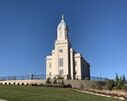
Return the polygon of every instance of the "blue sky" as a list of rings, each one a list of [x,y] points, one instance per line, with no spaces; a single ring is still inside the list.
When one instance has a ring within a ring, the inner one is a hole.
[[[63,13],[65,17],[66,22],[69,27],[69,38],[74,49],[78,52],[80,52],[91,65],[91,75],[95,76],[99,76],[111,78],[114,78],[116,73],[120,75],[125,74],[127,77],[127,5],[127,0],[0,0],[0,76],[15,75],[28,75],[30,67],[33,74],[45,74],[45,60],[46,56],[50,54],[52,49],[54,48],[54,43],[56,39],[56,29],[61,19],[61,14]]]

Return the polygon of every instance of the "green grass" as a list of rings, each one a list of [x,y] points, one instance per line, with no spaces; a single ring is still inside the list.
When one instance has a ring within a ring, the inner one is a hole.
[[[49,88],[43,87],[27,86],[18,86],[0,85],[0,99],[4,99],[10,101],[120,101],[115,99],[103,97],[97,96],[86,94],[81,93],[73,91],[72,89],[58,88]]]

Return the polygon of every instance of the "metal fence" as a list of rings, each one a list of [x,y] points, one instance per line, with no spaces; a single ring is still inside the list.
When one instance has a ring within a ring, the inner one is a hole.
[[[109,79],[105,77],[106,78],[92,76],[89,78],[93,81],[106,81],[111,80]]]
[[[23,75],[21,76],[6,76],[0,77],[0,81],[11,80],[41,80],[42,78],[42,80],[46,78],[46,76],[44,75]]]
[[[35,75],[31,74],[33,75],[29,75],[15,76],[6,76],[0,77],[0,81],[13,80],[45,80],[47,76],[48,77],[52,77],[50,78],[56,77],[52,75]],[[96,77],[97,76],[92,76],[91,75],[90,80],[95,81],[105,81],[110,80],[108,78]],[[65,77],[65,75],[61,75],[61,77]]]

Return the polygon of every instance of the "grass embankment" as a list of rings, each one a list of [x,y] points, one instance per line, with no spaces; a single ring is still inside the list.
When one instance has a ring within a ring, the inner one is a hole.
[[[27,86],[19,86],[5,85],[7,86],[3,85],[0,85],[0,99],[4,99],[10,101],[119,101],[119,100],[111,98],[104,97],[92,95],[86,94],[81,93],[73,91],[73,90],[65,88],[53,88],[43,87]]]

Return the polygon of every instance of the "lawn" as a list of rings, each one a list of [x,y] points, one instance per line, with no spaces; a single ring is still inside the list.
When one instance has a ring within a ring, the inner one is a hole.
[[[0,85],[0,99],[4,99],[10,101],[120,101],[115,99],[103,97],[97,96],[86,94],[81,93],[73,91],[72,89],[58,88],[53,88],[43,87],[27,86],[20,86],[4,85]]]

